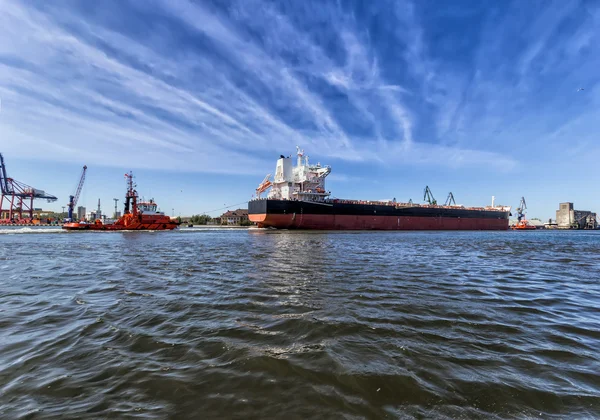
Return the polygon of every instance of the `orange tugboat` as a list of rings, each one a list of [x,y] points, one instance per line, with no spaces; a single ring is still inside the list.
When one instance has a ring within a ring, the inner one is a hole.
[[[516,224],[512,226],[511,227],[512,230],[534,230],[538,229],[533,225],[531,224],[526,220],[521,220]]]
[[[173,230],[180,224],[176,221],[172,220],[162,212],[158,211],[157,204],[152,200],[145,202],[138,202],[138,195],[134,185],[132,172],[125,175],[127,182],[127,192],[125,198],[125,206],[123,216],[113,223],[104,223],[100,220],[90,223],[81,221],[63,224],[63,229],[70,230],[92,230],[105,231],[128,230]]]

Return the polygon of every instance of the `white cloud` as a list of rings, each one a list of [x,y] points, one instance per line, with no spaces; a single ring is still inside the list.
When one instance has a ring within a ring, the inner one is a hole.
[[[4,0],[0,22],[5,35],[0,39],[0,55],[16,58],[15,63],[0,62],[0,95],[4,103],[0,120],[0,137],[11,141],[1,147],[14,153],[60,160],[77,159],[104,164],[145,166],[184,170],[232,173],[254,173],[272,165],[261,158],[268,153],[290,150],[296,144],[305,145],[314,154],[354,161],[363,161],[466,165],[496,162],[498,167],[510,166],[514,161],[497,153],[457,148],[421,142],[415,135],[416,126],[428,123],[405,103],[404,97],[418,98],[421,93],[384,79],[367,35],[357,27],[357,23],[338,8],[327,9],[322,17],[337,35],[346,55],[344,64],[334,61],[313,38],[271,7],[254,2],[235,11],[235,18],[246,23],[253,22],[263,30],[263,46],[251,39],[230,21],[194,3],[162,1],[151,3],[211,40],[235,67],[241,76],[260,83],[268,97],[293,117],[284,118],[263,100],[221,71],[219,59],[185,47],[177,60],[133,39],[75,15],[69,10],[61,11],[61,24],[37,9],[16,1]],[[403,2],[396,13],[402,24],[397,33],[406,40],[406,63],[424,85],[433,78],[433,69],[425,51],[423,33],[410,3]],[[345,130],[326,100],[308,87],[301,74],[318,77],[345,92],[349,103],[376,133],[367,140]],[[457,106],[451,105],[443,123],[446,132]],[[395,133],[391,135],[383,126],[387,119],[395,123]],[[116,53],[108,53],[89,39],[100,40]],[[300,64],[291,65],[285,54],[299,57]]]

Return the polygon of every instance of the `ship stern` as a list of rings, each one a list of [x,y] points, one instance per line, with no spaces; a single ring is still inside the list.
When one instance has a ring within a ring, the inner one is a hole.
[[[250,221],[256,223],[261,228],[263,224],[267,217],[267,199],[258,199],[254,200],[248,202],[248,216]]]

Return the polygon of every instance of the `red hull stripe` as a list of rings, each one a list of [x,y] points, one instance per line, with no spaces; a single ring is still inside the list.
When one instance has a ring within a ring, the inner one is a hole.
[[[250,214],[249,218],[263,227],[271,227],[289,229],[349,230],[508,230],[508,219],[435,217],[417,217],[379,216],[324,215],[288,214]]]

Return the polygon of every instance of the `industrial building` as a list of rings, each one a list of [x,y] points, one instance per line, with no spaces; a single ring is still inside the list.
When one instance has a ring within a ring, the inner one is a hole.
[[[78,206],[77,209],[77,220],[85,220],[86,214],[86,207],[82,206]]]
[[[574,208],[573,203],[567,202],[565,203],[560,203],[559,208],[556,212],[556,224],[559,229],[596,229],[598,225],[596,213],[590,211],[576,210]]]

